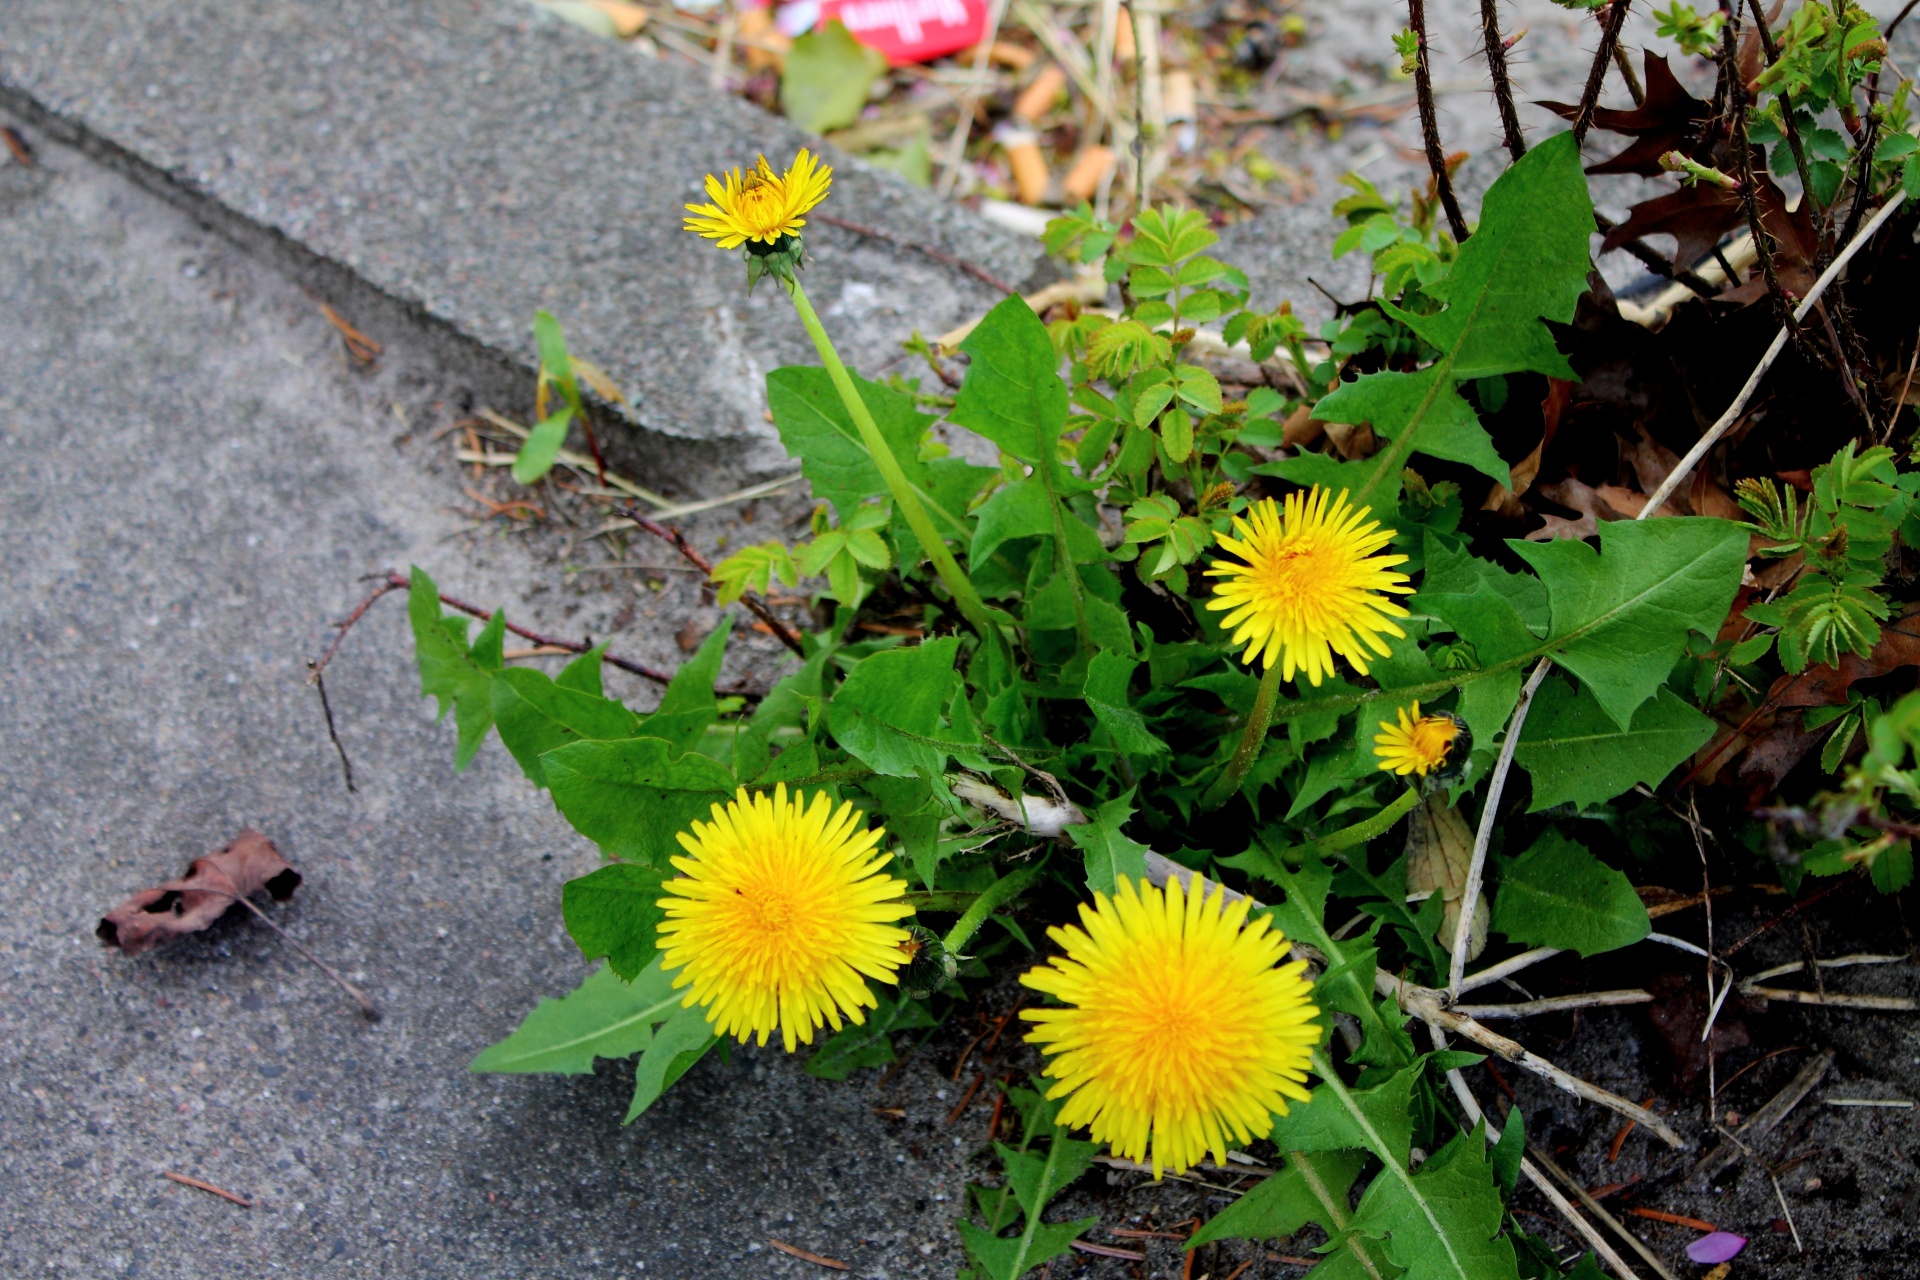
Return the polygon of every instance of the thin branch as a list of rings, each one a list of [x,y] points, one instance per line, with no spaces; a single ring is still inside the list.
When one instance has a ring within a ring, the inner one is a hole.
[[[1773,1130],[1825,1076],[1835,1061],[1835,1051],[1829,1048],[1808,1062],[1798,1074],[1769,1101],[1753,1113],[1737,1132],[1700,1159],[1693,1167],[1692,1175],[1715,1178],[1738,1158],[1742,1138],[1755,1143]]]
[[[1436,1023],[1574,1096],[1600,1105],[1633,1119],[1676,1149],[1686,1146],[1685,1141],[1660,1117],[1644,1107],[1578,1077],[1531,1052],[1517,1042],[1486,1027],[1474,1019],[1445,1006],[1446,992],[1410,983],[1384,971],[1376,971],[1375,988],[1380,994],[1394,997],[1407,1013],[1423,1020]]]
[[[1004,282],[981,266],[920,243],[905,239],[885,230],[868,226],[830,215],[815,212],[811,216],[814,220],[862,236],[880,240],[901,249],[917,252],[936,262],[963,272],[1004,294],[1012,294],[1018,291],[1015,287]]]
[[[1730,133],[1738,180],[1738,194],[1758,261],[1777,314],[1792,336],[1798,338],[1797,327],[1792,318],[1791,301],[1779,279],[1776,262],[1778,252],[1775,240],[1763,224],[1754,192],[1757,182],[1748,135],[1749,102],[1744,81],[1738,72],[1739,14],[1737,8],[1723,28],[1721,55],[1724,76],[1729,86],[1731,122]],[[1737,283],[1735,273],[1722,261],[1730,284]]]
[[[1500,981],[1531,966],[1561,954],[1561,950],[1553,948],[1537,948],[1518,955],[1464,978],[1459,989],[1463,993]]]
[[[337,626],[338,633],[320,659],[310,664],[310,679],[317,680],[338,649],[347,631],[360,620],[375,601],[392,590],[410,590],[410,580],[404,576],[389,570],[378,587]],[[590,640],[576,641],[544,634],[508,621],[504,625],[505,630],[539,645],[551,646],[576,654],[586,653],[594,647]],[[672,675],[607,652],[602,658],[605,663],[663,686],[671,682]],[[492,619],[494,612],[442,592],[439,599],[443,605],[486,622]]]
[[[1685,1146],[1684,1140],[1660,1117],[1641,1106],[1575,1076],[1526,1050],[1522,1045],[1447,1007],[1446,992],[1412,983],[1377,969],[1373,981],[1378,994],[1394,998],[1407,1013],[1474,1042],[1518,1067],[1535,1074],[1576,1097],[1602,1105],[1634,1120],[1677,1149]],[[1246,899],[1256,909],[1262,905],[1244,893],[1214,882],[1150,849],[1143,855],[1148,879],[1158,886],[1176,879],[1190,892],[1222,890],[1228,903]],[[1295,941],[1294,954],[1321,968],[1327,958],[1309,945]]]
[[[1778,87],[1775,91],[1780,102],[1783,128],[1802,188],[1803,198],[1811,206],[1813,188],[1805,148],[1795,117],[1790,93]],[[1773,66],[1778,60],[1779,50],[1759,0],[1748,0],[1767,67]],[[1819,253],[1823,259],[1834,251],[1830,216],[1825,209],[1814,210],[1819,231]]]
[[[1693,469],[1740,417],[1787,341],[1789,331],[1783,326],[1731,405],[1674,468],[1649,498],[1639,518],[1658,510],[1688,477]],[[1859,250],[1899,210],[1902,200],[1897,196],[1888,201],[1848,244],[1818,279],[1792,314],[1796,322],[1803,320],[1827,288]]]
[[[1905,954],[1884,954],[1856,953],[1839,957],[1818,959],[1817,964],[1820,969],[1899,963],[1907,962],[1911,958]],[[1753,984],[1805,970],[1805,961],[1796,961],[1756,973],[1743,980],[1741,986],[1743,991]]]
[[[1616,41],[1613,50],[1613,60],[1621,76],[1636,107],[1643,106],[1645,101],[1645,91],[1625,47]]]
[[[1522,1156],[1521,1170],[1599,1255],[1603,1257],[1622,1280],[1638,1280],[1638,1276],[1617,1253],[1601,1233],[1582,1217],[1530,1159]],[[1485,1115],[1457,1067],[1446,1072],[1449,1084],[1469,1120],[1476,1124],[1484,1124],[1487,1139],[1495,1144],[1500,1140],[1501,1130]],[[1437,1048],[1444,1049],[1447,1045],[1445,1034],[1438,1026],[1429,1023],[1429,1031]],[[1674,1280],[1655,1259],[1651,1259],[1664,1280]],[[1575,1192],[1584,1196],[1584,1192],[1576,1185]],[[1601,1217],[1611,1219],[1602,1209]],[[1616,1221],[1615,1226],[1626,1234]]]
[[[1789,1003],[1882,1012],[1909,1012],[1920,1011],[1920,1002],[1911,997],[1864,995],[1814,992],[1755,985],[1741,984],[1742,994]]]
[[[689,545],[679,529],[662,525],[640,513],[636,507],[617,509],[617,514],[633,522],[637,527],[667,542],[685,559],[710,579],[713,571],[710,563]],[[769,630],[786,647],[804,659],[808,656],[800,637],[783,621],[777,617],[759,594],[750,590],[742,594],[741,601]]]
[[[338,734],[334,717],[322,675],[316,669],[311,677],[311,683],[316,687],[322,707],[328,733],[340,761],[346,788],[351,794],[357,791],[350,759]]]
[[[1462,243],[1470,234],[1451,181],[1440,139],[1430,66],[1424,0],[1408,0],[1409,26],[1419,42],[1415,73],[1416,96],[1426,158],[1435,187],[1454,239]]]
[[[1506,45],[1499,28],[1498,0],[1480,0],[1485,55],[1502,124],[1505,144],[1512,159],[1516,161],[1523,157],[1527,150],[1517,113],[1506,61]]]
[[[1462,1005],[1455,1006],[1455,1011],[1463,1016],[1479,1019],[1519,1018],[1589,1008],[1651,1003],[1654,997],[1646,990],[1626,989],[1551,997],[1523,1002],[1476,1006]]]
[[[243,906],[277,933],[290,946],[333,981],[355,1001],[368,1022],[379,1022],[383,1015],[367,995],[318,958],[246,896],[202,885],[194,885],[195,891],[227,897]]]
[[[1544,1151],[1529,1143],[1530,1155],[1570,1189],[1578,1200],[1604,1222],[1634,1249],[1663,1280],[1676,1280],[1673,1274],[1650,1249],[1621,1222],[1592,1196]]]
[[[1479,897],[1492,832],[1505,784],[1533,697],[1552,665],[1551,658],[1544,657],[1539,660],[1524,686],[1508,723],[1500,752],[1490,778],[1461,899],[1462,911],[1452,944],[1449,982],[1447,990],[1449,1002],[1457,999],[1461,990],[1471,935],[1471,922]]]
[[[986,29],[975,50],[970,81],[960,97],[956,123],[940,161],[942,172],[935,193],[943,200],[951,195],[964,159],[981,93],[990,67],[990,51],[1008,10],[1008,0],[996,0],[989,12]]]
[[[1710,299],[1717,296],[1717,290],[1691,269],[1677,268],[1665,256],[1641,239],[1636,238],[1619,245],[1656,275],[1683,285],[1700,297]],[[1617,224],[1596,210],[1594,217],[1596,225],[1602,233],[1612,231]]]
[[[1611,63],[1619,32],[1627,16],[1630,0],[1612,0],[1611,4],[1600,14],[1601,42],[1591,65],[1588,80],[1575,117],[1572,130],[1576,147],[1583,145],[1585,137],[1590,128],[1604,82],[1607,67]]]
[[[310,681],[318,682],[352,627],[361,619],[372,605],[394,589],[405,589],[408,585],[405,579],[390,572],[381,578],[380,584],[340,622],[336,624],[336,635],[319,658],[309,663]]]

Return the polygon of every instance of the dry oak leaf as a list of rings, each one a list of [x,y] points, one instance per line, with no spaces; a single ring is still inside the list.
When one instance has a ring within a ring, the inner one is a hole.
[[[238,904],[237,900],[264,890],[279,902],[288,899],[303,879],[265,835],[253,829],[245,829],[224,849],[193,861],[182,878],[140,891],[106,913],[95,932],[106,945],[118,947],[126,956],[136,955],[170,939],[203,930]]]
[[[1881,638],[1868,655],[1846,654],[1838,666],[1816,665],[1797,675],[1782,675],[1771,687],[1763,705],[1775,713],[1768,727],[1754,734],[1739,759],[1738,775],[1751,804],[1757,804],[1776,791],[1789,772],[1826,737],[1827,729],[1807,730],[1793,710],[1845,704],[1854,682],[1887,674],[1904,666],[1920,666],[1920,603],[1912,603],[1883,627]]]
[[[1598,108],[1591,117],[1594,128],[1638,139],[1612,158],[1589,167],[1590,174],[1637,174],[1654,177],[1663,173],[1659,158],[1668,151],[1678,150],[1689,154],[1712,110],[1711,102],[1694,97],[1676,79],[1665,57],[1648,53],[1644,57],[1645,102],[1631,110]],[[1536,104],[1572,122],[1580,111],[1577,105],[1542,101]]]

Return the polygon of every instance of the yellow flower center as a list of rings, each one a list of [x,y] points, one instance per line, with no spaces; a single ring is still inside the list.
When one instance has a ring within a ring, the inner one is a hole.
[[[681,876],[665,882],[659,904],[667,916],[659,930],[664,968],[677,971],[675,985],[689,988],[686,1003],[704,1005],[717,1031],[744,1039],[756,1034],[762,1044],[777,1027],[789,1052],[824,1023],[838,1030],[844,1017],[858,1024],[875,1001],[865,979],[894,982],[893,971],[907,960],[899,948],[908,933],[891,923],[912,913],[900,899],[905,883],[879,874],[889,855],[875,850],[884,833],[867,827],[849,803],[835,811],[824,795],[808,806],[781,786],[771,796],[740,793],[730,805],[714,807],[712,824],[697,821],[679,839],[688,856],[672,859]]]
[[[1056,997],[1065,1007],[1022,1011],[1035,1026],[1028,1038],[1049,1055],[1050,1097],[1069,1097],[1059,1116],[1063,1124],[1089,1126],[1096,1141],[1109,1141],[1118,1155],[1182,1171],[1211,1151],[1223,1159],[1227,1146],[1270,1132],[1272,1112],[1286,1112],[1286,1098],[1304,1099],[1308,1051],[1318,1037],[1315,1008],[1299,962],[1278,966],[1286,941],[1263,920],[1247,926],[1245,900],[1228,907],[1220,895],[1187,898],[1176,883],[1164,890],[1122,879],[1117,897],[1081,907],[1082,926],[1049,930],[1066,954],[1023,976],[1023,984]]]
[[[736,217],[741,225],[752,229],[754,235],[768,235],[776,233],[786,219],[786,200],[781,186],[763,181],[756,175],[749,175],[734,210]]]
[[[1381,770],[1403,776],[1414,774],[1424,777],[1445,763],[1462,732],[1461,724],[1450,715],[1421,715],[1419,702],[1414,702],[1410,708],[1401,708],[1397,721],[1379,721],[1380,732],[1374,738],[1374,752]]]
[[[1242,562],[1222,560],[1207,572],[1220,580],[1206,608],[1228,614],[1221,620],[1235,646],[1244,646],[1243,661],[1281,668],[1283,679],[1302,673],[1316,686],[1333,673],[1336,653],[1366,675],[1371,655],[1386,656],[1390,651],[1382,637],[1404,635],[1392,619],[1408,613],[1386,595],[1410,592],[1406,576],[1389,571],[1406,557],[1380,553],[1394,535],[1347,502],[1345,492],[1336,497],[1317,488],[1287,496],[1284,506],[1264,499],[1233,521],[1233,533],[1215,535],[1222,548]]]

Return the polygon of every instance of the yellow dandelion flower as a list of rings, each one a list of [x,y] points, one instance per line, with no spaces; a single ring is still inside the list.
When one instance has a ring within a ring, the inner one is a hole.
[[[1379,593],[1410,593],[1407,576],[1388,571],[1407,557],[1374,554],[1389,543],[1394,532],[1369,519],[1371,509],[1351,507],[1345,490],[1333,499],[1316,485],[1311,491],[1287,494],[1283,508],[1267,498],[1233,521],[1234,536],[1215,534],[1221,547],[1245,563],[1220,562],[1206,572],[1221,579],[1207,609],[1228,612],[1222,623],[1235,647],[1246,645],[1243,661],[1269,668],[1280,663],[1284,680],[1303,672],[1316,688],[1334,671],[1333,653],[1343,656],[1362,676],[1368,672],[1369,649],[1383,657],[1390,652],[1381,635],[1404,636],[1392,618],[1409,616],[1407,610]]]
[[[717,242],[719,248],[732,249],[749,242],[770,245],[799,232],[806,223],[801,216],[825,200],[831,183],[831,168],[819,163],[818,157],[803,148],[788,171],[777,176],[763,154],[745,175],[737,168],[723,176],[708,175],[705,186],[710,203],[684,205],[689,215],[683,229]]]
[[[1271,1133],[1271,1113],[1287,1114],[1287,1098],[1305,1101],[1309,1054],[1321,1037],[1302,960],[1275,968],[1290,946],[1266,916],[1247,926],[1248,900],[1225,901],[1224,891],[1186,896],[1176,881],[1161,889],[1122,878],[1114,899],[1102,894],[1080,908],[1081,926],[1049,929],[1049,937],[1067,953],[1023,975],[1022,984],[1058,998],[1065,1007],[1022,1010],[1023,1017],[1037,1024],[1027,1038],[1049,1056],[1050,1098],[1069,1097],[1059,1114],[1062,1124],[1086,1127],[1120,1157],[1182,1172],[1211,1152],[1224,1162],[1227,1148]]]
[[[1415,701],[1410,708],[1400,708],[1397,722],[1379,721],[1381,732],[1375,736],[1373,752],[1379,761],[1379,769],[1403,776],[1414,774],[1424,777],[1445,765],[1454,744],[1462,732],[1462,725],[1455,717],[1445,714],[1421,715],[1419,703]]]
[[[836,813],[825,795],[816,795],[810,807],[781,784],[771,796],[740,791],[729,805],[713,805],[711,823],[695,822],[677,837],[689,856],[671,859],[682,875],[665,882],[659,905],[667,916],[659,928],[664,969],[679,970],[674,986],[690,988],[682,1007],[702,1005],[717,1032],[764,1045],[777,1026],[786,1051],[808,1042],[823,1022],[837,1032],[844,1017],[858,1025],[877,1002],[864,978],[896,983],[895,970],[907,962],[908,931],[890,923],[912,914],[902,898],[906,882],[878,874],[891,855],[876,851],[884,832],[864,825],[864,815],[845,802]]]

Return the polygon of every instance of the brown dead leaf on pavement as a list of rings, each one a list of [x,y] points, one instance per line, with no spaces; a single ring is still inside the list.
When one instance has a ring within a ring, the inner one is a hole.
[[[125,955],[134,956],[170,939],[203,930],[239,903],[237,899],[266,890],[277,901],[287,900],[303,879],[262,833],[247,828],[222,850],[192,861],[184,877],[140,891],[111,910],[100,922],[95,933],[106,945],[118,947]]]

